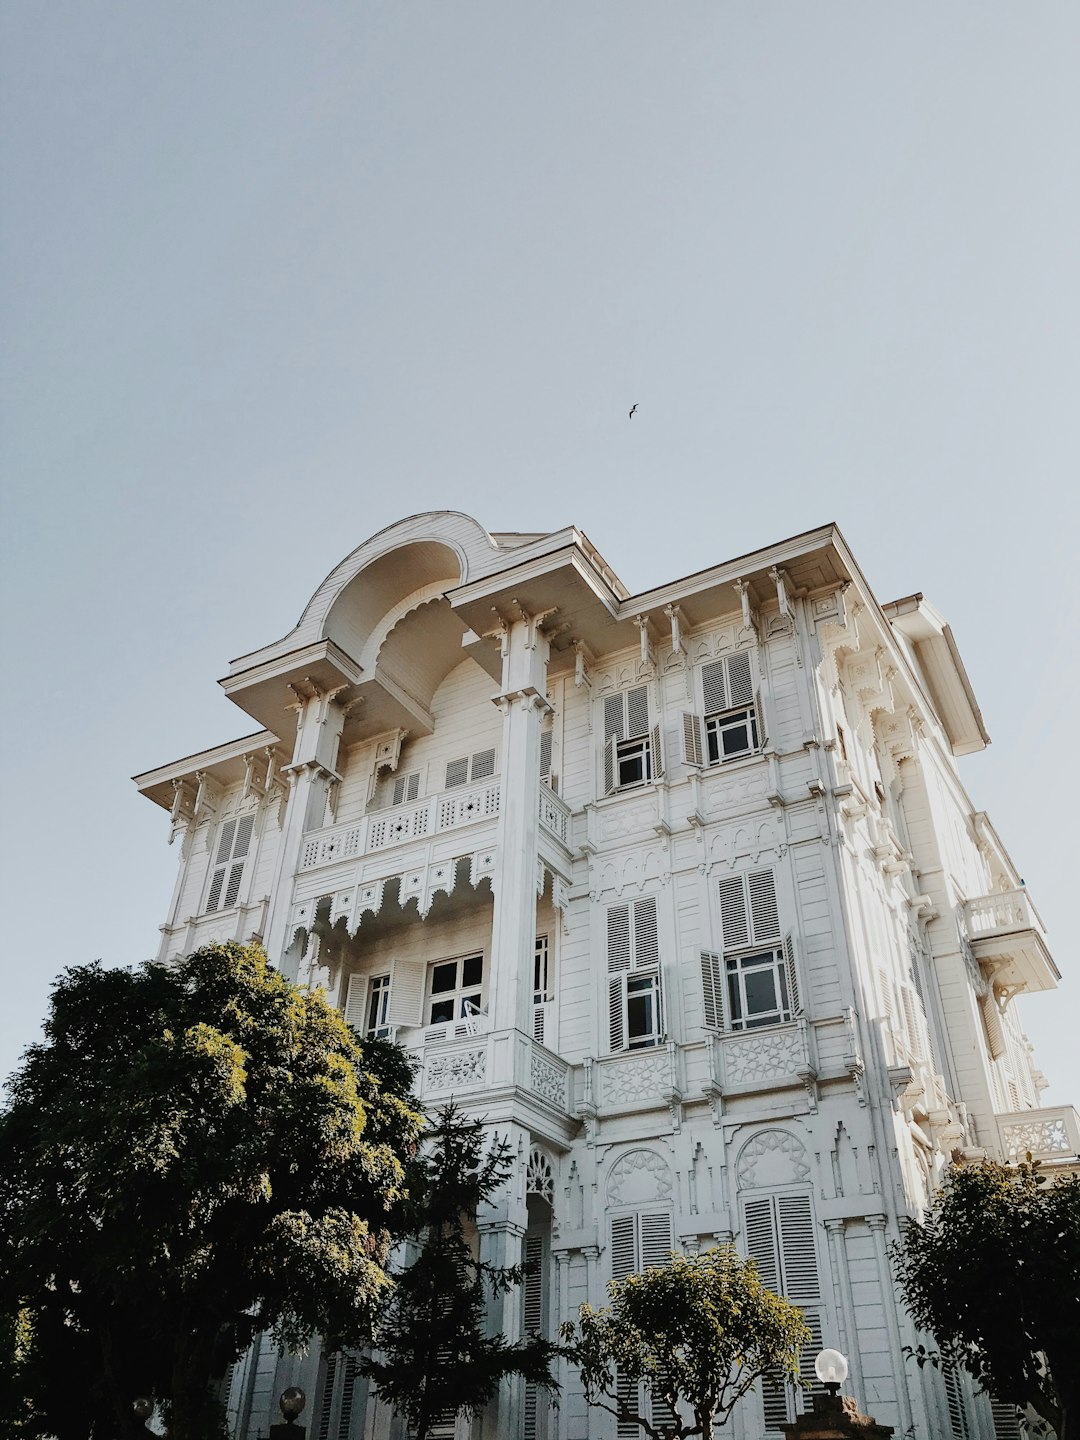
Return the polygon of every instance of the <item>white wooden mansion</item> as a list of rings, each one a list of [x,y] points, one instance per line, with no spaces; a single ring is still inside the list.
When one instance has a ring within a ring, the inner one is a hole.
[[[1051,988],[1059,978],[1036,909],[988,816],[971,804],[956,761],[989,741],[949,625],[920,594],[880,604],[835,526],[821,528],[632,597],[583,533],[490,534],[467,515],[441,511],[405,519],[359,546],[322,582],[290,635],[234,662],[222,685],[258,731],[137,777],[140,790],[169,811],[182,861],[159,953],[174,958],[214,939],[259,937],[286,975],[326,989],[362,1032],[394,1036],[419,1058],[423,1102],[456,1101],[510,1138],[518,1165],[502,1206],[479,1218],[478,1247],[494,1261],[539,1260],[539,1275],[495,1317],[506,1334],[555,1329],[586,1299],[603,1304],[607,1280],[663,1258],[729,1241],[755,1257],[767,1282],[803,1306],[816,1336],[850,1357],[849,1390],[901,1440],[992,1440],[1018,1432],[982,1398],[902,1359],[916,1337],[895,1295],[886,1245],[924,1201],[953,1152],[1066,1160],[1080,1149],[1076,1111],[1040,1108],[1040,1087],[1014,997]],[[267,1339],[234,1368],[227,1399],[237,1440],[266,1435],[283,1385],[303,1385],[311,1440],[399,1440],[400,1423],[369,1398],[349,1356],[280,1357]],[[615,1421],[585,1407],[571,1370],[557,1411],[518,1385],[458,1437],[614,1440]],[[772,1394],[750,1396],[730,1427],[735,1440],[776,1436],[794,1401]]]

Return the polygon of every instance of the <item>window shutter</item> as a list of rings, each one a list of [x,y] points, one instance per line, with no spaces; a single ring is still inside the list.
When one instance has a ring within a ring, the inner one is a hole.
[[[749,929],[742,875],[723,877],[720,881],[720,900],[724,951],[745,948],[749,943]]]
[[[243,862],[231,865],[222,908],[228,909],[236,904],[238,896],[243,873]]]
[[[891,977],[887,969],[883,966],[879,966],[878,971],[883,1017],[890,1032],[896,1032],[896,1016],[895,999]]]
[[[546,783],[550,783],[550,779],[552,760],[552,730],[543,730],[540,736],[540,779]]]
[[[668,1212],[643,1213],[639,1217],[641,1241],[641,1270],[669,1266],[671,1262],[671,1253],[673,1249],[672,1218]]]
[[[704,1025],[713,1029],[722,1031],[725,1027],[723,995],[723,975],[721,955],[715,952],[702,951],[700,956],[702,980]]]
[[[609,1047],[612,1054],[625,1048],[625,973],[609,977]]]
[[[634,969],[656,969],[659,964],[656,899],[648,896],[633,903],[633,937]]]
[[[349,975],[343,1012],[344,1020],[354,1028],[362,1033],[364,1029],[367,982],[366,977],[356,973]]]
[[[544,1046],[545,1039],[546,1006],[542,1004],[535,1004],[533,1011],[533,1041]]]
[[[812,1410],[812,1391],[821,1392],[821,1383],[816,1377],[815,1361],[823,1346],[821,1316],[815,1311],[804,1311],[803,1318],[811,1333],[809,1342],[801,1349],[799,1365],[800,1376],[809,1388],[798,1391],[798,1406],[801,1413],[806,1413]]]
[[[623,1281],[636,1270],[636,1216],[632,1213],[612,1216],[611,1227],[611,1278],[615,1281]]]
[[[700,722],[697,716],[689,712],[682,712],[683,764],[700,768],[703,764],[703,751]]]
[[[468,783],[469,773],[469,760],[467,756],[449,761],[446,768],[445,789],[455,788]]]
[[[659,725],[653,725],[651,732],[650,750],[651,770],[651,778],[655,780],[663,777],[664,773],[661,730]]]
[[[624,737],[624,697],[622,693],[606,697],[604,712],[604,734],[605,744],[609,744],[612,739],[622,740]]]
[[[820,1293],[814,1237],[814,1227],[810,1196],[783,1194],[776,1197],[776,1201],[783,1281],[783,1292],[788,1299],[801,1304],[818,1300]]]
[[[640,686],[625,692],[626,708],[626,730],[623,738],[630,739],[648,735],[649,729],[648,686]]]
[[[392,804],[396,806],[404,803],[406,792],[406,783],[407,777],[401,776],[395,778],[393,785],[392,798]]]
[[[540,1236],[534,1235],[526,1237],[524,1249],[524,1262],[530,1269],[525,1278],[523,1289],[523,1329],[526,1334],[540,1335],[544,1332],[542,1302],[542,1240]]]
[[[399,960],[394,962],[386,1021],[392,1025],[417,1026],[422,1025],[426,982],[426,967],[424,962]]]
[[[741,651],[727,658],[727,674],[731,708],[753,705],[755,699],[749,651]]]
[[[1006,1044],[1000,1014],[992,989],[988,994],[979,998],[988,1049],[991,1059],[995,1061],[1002,1059],[1006,1053]]]
[[[748,886],[752,928],[755,943],[779,937],[779,924],[774,877],[771,870],[750,872],[748,876]]]
[[[358,1372],[358,1364],[355,1355],[344,1356],[342,1391],[337,1430],[338,1440],[349,1440],[349,1436],[352,1414],[355,1384]]]
[[[317,1432],[318,1440],[328,1440],[329,1435],[338,1357],[334,1354],[325,1356],[325,1370],[320,1400],[317,1409]]]
[[[796,1016],[802,1013],[796,962],[796,950],[794,937],[790,932],[785,938],[783,944],[785,965],[787,974],[788,994],[792,1015]]]
[[[471,777],[474,782],[480,779],[492,776],[495,772],[495,750],[491,748],[474,754],[472,758]]]
[[[231,856],[233,840],[236,828],[236,819],[231,819],[224,824],[221,832],[215,864],[220,865],[226,862]]]
[[[772,1201],[771,1196],[745,1201],[746,1244],[748,1257],[755,1261],[758,1275],[763,1285],[775,1293],[780,1292],[780,1268]]]
[[[725,661],[720,661],[708,664],[702,667],[702,680],[705,714],[713,714],[731,708],[728,702]]]
[[[1014,1405],[991,1398],[990,1406],[994,1429],[995,1440],[1023,1440],[1023,1432],[1021,1431],[1019,1413]]]
[[[604,784],[605,794],[610,794],[615,790],[618,772],[617,765],[617,747],[619,743],[618,737],[614,735],[606,742],[604,756]]]
[[[971,1440],[960,1377],[954,1370],[943,1370],[943,1378],[952,1440]]]
[[[631,968],[631,947],[629,909],[629,905],[611,906],[607,912],[608,971],[613,973]]]
[[[219,906],[226,872],[225,868],[215,870],[212,880],[206,908],[207,914],[216,911]]]

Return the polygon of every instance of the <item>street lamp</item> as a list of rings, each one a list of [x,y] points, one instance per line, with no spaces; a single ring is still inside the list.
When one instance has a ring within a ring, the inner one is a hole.
[[[849,1368],[846,1357],[836,1349],[826,1348],[817,1355],[814,1364],[816,1376],[831,1396],[838,1395],[842,1384],[847,1377]]]
[[[293,1424],[303,1410],[306,1403],[306,1394],[300,1387],[292,1386],[284,1390],[279,1399],[279,1407],[288,1424]]]

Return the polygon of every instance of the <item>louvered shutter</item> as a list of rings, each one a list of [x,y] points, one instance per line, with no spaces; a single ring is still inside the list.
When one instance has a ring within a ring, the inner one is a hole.
[[[626,1048],[625,1021],[626,999],[626,982],[625,973],[609,977],[608,996],[609,1049],[614,1053]]]
[[[1019,1413],[1016,1406],[990,1398],[990,1406],[994,1429],[995,1440],[1023,1440],[1023,1433],[1021,1429]]]
[[[626,727],[623,738],[630,739],[646,736],[649,732],[649,711],[647,686],[641,686],[625,691],[626,711]]]
[[[334,1397],[334,1384],[336,1376],[338,1357],[334,1354],[325,1356],[325,1369],[319,1403],[315,1410],[318,1440],[329,1440]]]
[[[779,937],[779,923],[774,878],[772,870],[749,872],[747,879],[752,929],[754,942],[758,943]]]
[[[730,951],[745,948],[749,943],[749,927],[743,880],[741,875],[722,877],[719,886],[724,951]]]
[[[395,806],[411,802],[417,798],[419,790],[420,773],[417,771],[395,777],[393,784],[392,803]]]
[[[418,1026],[423,1023],[423,1018],[426,978],[426,967],[422,962],[399,960],[394,962],[386,1021],[391,1025]]]
[[[789,1002],[792,1015],[796,1016],[802,1013],[796,961],[796,949],[793,935],[789,933],[785,938],[783,943]]]
[[[636,1218],[634,1213],[613,1216],[611,1222],[611,1277],[613,1281],[623,1281],[637,1269]]]
[[[729,709],[726,679],[726,663],[722,660],[704,665],[702,669],[702,681],[705,713],[709,715]]]
[[[541,1236],[526,1236],[524,1247],[524,1261],[529,1270],[525,1277],[523,1285],[523,1334],[537,1336],[544,1334],[543,1299],[543,1279],[541,1268],[543,1248]],[[534,1380],[526,1380],[524,1400],[523,1440],[535,1440],[538,1432],[539,1388]]]
[[[611,973],[631,968],[631,939],[629,905],[611,906],[607,912],[607,931],[608,971]]]
[[[619,742],[617,737],[613,736],[605,743],[604,760],[604,784],[605,794],[610,794],[616,789],[618,774],[618,764],[617,749]]]
[[[776,1201],[783,1293],[791,1301],[801,1304],[818,1300],[820,1293],[815,1246],[814,1226],[810,1197],[806,1195],[777,1195]]]
[[[640,1266],[642,1270],[670,1265],[673,1246],[672,1217],[668,1212],[649,1212],[639,1215],[641,1250]]]
[[[337,1440],[349,1440],[349,1435],[352,1416],[355,1385],[358,1373],[358,1363],[355,1356],[349,1354],[343,1358],[343,1367],[342,1385],[337,1428]]]
[[[358,974],[351,974],[348,979],[343,1013],[345,1021],[362,1034],[365,1027],[365,1004],[367,988],[367,978]]]
[[[648,970],[657,969],[659,962],[656,899],[648,896],[633,903],[633,965],[636,970]]]
[[[207,913],[216,911],[219,907],[228,867],[227,863],[230,857],[236,828],[236,820],[232,819],[224,823],[220,834],[214,869],[207,904]]]
[[[614,739],[625,739],[624,698],[621,694],[606,697],[604,705],[604,734],[605,744]]]
[[[700,721],[697,715],[689,712],[682,713],[683,764],[700,768],[703,764],[703,750]]]
[[[480,779],[487,778],[493,775],[495,771],[495,751],[494,748],[475,753],[472,758],[471,769],[471,778],[474,782]]]
[[[447,763],[446,769],[445,784],[445,789],[456,788],[468,783],[469,773],[469,757],[460,757]]]
[[[651,732],[650,746],[651,754],[651,778],[655,780],[663,777],[664,771],[661,732],[660,725],[653,725]]]
[[[891,976],[885,967],[879,966],[878,971],[883,1017],[890,1032],[895,1032],[897,1023],[895,1000]]]
[[[979,1002],[989,1054],[992,1060],[997,1061],[1005,1056],[1007,1047],[995,996],[992,991],[986,995],[979,998]]]
[[[954,1370],[944,1370],[943,1374],[944,1386],[952,1440],[970,1440],[970,1435],[965,1402],[960,1378]]]
[[[758,1275],[763,1285],[775,1293],[780,1293],[780,1269],[775,1222],[771,1197],[756,1198],[745,1201],[746,1248],[748,1256],[755,1261]]]
[[[749,651],[742,651],[727,658],[727,674],[730,702],[730,708],[735,708],[753,705],[755,699]]]
[[[801,1348],[799,1364],[800,1376],[809,1388],[800,1390],[798,1394],[798,1408],[801,1413],[811,1412],[813,1407],[812,1395],[814,1391],[821,1392],[821,1383],[816,1377],[815,1361],[823,1346],[821,1315],[815,1311],[803,1311],[803,1318],[810,1331],[810,1340]]]
[[[552,730],[543,730],[540,736],[540,778],[545,783],[550,783],[552,759]]]
[[[533,1010],[533,1016],[532,1037],[535,1042],[541,1045],[545,1045],[546,1013],[546,1006],[542,1004],[535,1004]]]
[[[715,952],[704,951],[700,954],[703,1000],[703,1021],[706,1027],[722,1031],[725,1027],[725,1016],[723,992],[723,968],[721,955]]]

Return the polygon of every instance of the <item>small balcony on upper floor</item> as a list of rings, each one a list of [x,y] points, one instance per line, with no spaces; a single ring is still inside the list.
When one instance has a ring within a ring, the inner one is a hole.
[[[1061,977],[1048,948],[1043,923],[1025,888],[1016,888],[968,900],[963,907],[963,925],[974,957],[989,969],[995,986],[1035,991],[1055,988]]]
[[[1022,1162],[1029,1153],[1034,1160],[1046,1163],[1073,1165],[1080,1163],[1080,1116],[1072,1106],[1035,1108],[999,1114],[995,1118],[1001,1152],[1005,1161]]]

